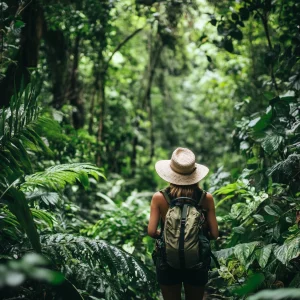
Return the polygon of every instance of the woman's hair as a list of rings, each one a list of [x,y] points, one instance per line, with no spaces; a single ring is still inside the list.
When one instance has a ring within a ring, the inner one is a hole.
[[[194,195],[196,191],[200,189],[198,183],[191,185],[177,185],[170,183],[170,194],[172,198],[184,197],[188,197],[193,198]]]

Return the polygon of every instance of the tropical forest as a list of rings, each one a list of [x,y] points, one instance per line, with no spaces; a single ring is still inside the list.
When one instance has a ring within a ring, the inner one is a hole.
[[[210,172],[200,183],[201,188],[213,195],[220,236],[210,242],[215,259],[211,263],[204,299],[269,299],[300,299],[300,1],[293,0],[0,0],[0,299],[43,299],[100,300],[163,299],[157,280],[152,255],[156,241],[147,234],[152,195],[168,185],[155,171],[155,162],[169,159],[177,147],[189,148],[195,153],[196,161],[208,167]]]

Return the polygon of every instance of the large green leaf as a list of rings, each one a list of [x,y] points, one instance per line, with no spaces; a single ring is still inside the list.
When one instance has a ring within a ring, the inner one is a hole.
[[[261,131],[263,130],[270,125],[272,115],[272,111],[270,107],[269,107],[264,115],[260,117],[258,117],[250,121],[248,125],[251,129],[252,127],[254,131]]]
[[[234,253],[234,249],[232,246],[231,248],[223,249],[222,249],[218,251],[213,252],[213,253],[216,257],[218,259],[222,258],[226,260],[227,259]]]
[[[260,273],[256,273],[249,276],[246,281],[242,286],[237,288],[233,290],[233,293],[237,294],[239,296],[243,296],[248,294],[252,292],[258,288],[261,285],[265,278],[264,274]]]
[[[257,222],[261,223],[265,221],[263,216],[258,214],[254,214],[253,217]]]
[[[265,152],[271,155],[272,154],[278,149],[283,141],[284,140],[282,136],[277,135],[273,133],[271,134],[267,134],[265,138],[263,140],[261,145]]]
[[[275,245],[274,244],[270,244],[258,249],[256,249],[255,254],[256,257],[259,264],[261,268],[264,268],[267,264],[270,256]]]
[[[22,228],[23,228],[31,243],[33,248],[37,252],[41,252],[40,238],[35,225],[32,214],[28,206],[25,196],[22,191],[19,190],[14,187],[11,187],[6,195],[9,210],[15,215]]]
[[[272,208],[268,205],[267,204],[264,208],[264,209],[268,214],[273,216],[280,217],[280,215]]]
[[[284,264],[286,265],[289,261],[299,256],[300,256],[300,237],[297,237],[292,240],[287,242],[282,245],[275,248],[274,253],[275,257]]]
[[[240,244],[236,245],[234,248],[234,254],[239,260],[243,265],[247,265],[248,263],[249,258],[255,249],[259,242],[255,241],[255,242]]]
[[[286,289],[266,290],[261,291],[254,295],[249,297],[248,300],[261,300],[265,299],[266,300],[270,300],[293,299],[300,299],[300,289],[294,288],[286,288]]]

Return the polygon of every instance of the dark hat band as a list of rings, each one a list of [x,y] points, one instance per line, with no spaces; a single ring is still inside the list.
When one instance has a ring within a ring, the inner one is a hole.
[[[180,175],[188,176],[189,175],[193,174],[197,168],[196,165],[191,172],[185,173],[179,172],[175,170],[174,169],[170,163],[170,168],[176,173]]]

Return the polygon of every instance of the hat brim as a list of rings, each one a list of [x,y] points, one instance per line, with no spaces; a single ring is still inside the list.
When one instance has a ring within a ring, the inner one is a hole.
[[[170,183],[178,185],[190,185],[198,183],[200,181],[208,174],[209,170],[206,166],[199,164],[195,164],[196,168],[194,172],[192,174],[186,175],[182,175],[175,172],[171,169],[170,164],[171,160],[160,160],[155,164],[155,168],[158,175],[164,180]]]

